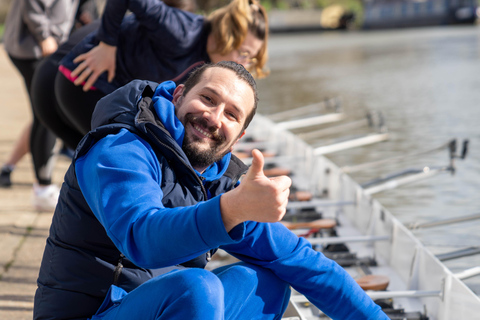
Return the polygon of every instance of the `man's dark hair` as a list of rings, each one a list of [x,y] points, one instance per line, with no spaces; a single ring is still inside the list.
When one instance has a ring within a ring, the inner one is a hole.
[[[183,85],[185,86],[183,94],[184,96],[200,81],[201,77],[205,70],[215,67],[219,67],[227,69],[234,71],[238,78],[245,81],[252,88],[254,95],[254,104],[252,112],[247,115],[243,129],[246,129],[253,118],[256,112],[258,100],[258,95],[257,90],[256,83],[253,77],[242,65],[232,61],[222,61],[214,64],[210,63],[204,64],[198,68],[193,71]]]

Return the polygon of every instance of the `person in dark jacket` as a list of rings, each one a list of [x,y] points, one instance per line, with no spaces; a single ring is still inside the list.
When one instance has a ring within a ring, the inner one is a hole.
[[[296,236],[279,222],[285,213],[291,181],[287,176],[268,178],[263,174],[263,155],[254,149],[252,165],[249,169],[231,153],[232,147],[243,135],[256,110],[257,92],[254,79],[239,63],[222,61],[216,64],[205,64],[193,72],[183,86],[170,81],[159,84],[143,80],[132,81],[99,101],[92,120],[92,130],[81,141],[65,178],[47,242],[40,270],[34,308],[34,319],[241,319],[280,319],[288,304],[291,285],[334,319],[364,319],[387,320],[386,316],[341,266],[312,249],[307,240]],[[209,271],[203,269],[219,247],[243,261]],[[240,184],[239,179],[246,172]]]
[[[91,116],[98,100],[107,94],[135,79],[141,79],[162,82],[170,79],[181,84],[193,69],[206,62],[228,60],[243,64],[257,76],[262,77],[266,75],[265,67],[267,56],[268,25],[266,11],[254,0],[233,0],[230,4],[211,13],[208,18],[197,14],[169,6],[160,0],[107,0],[99,28],[90,33],[61,60],[58,73],[54,74],[39,72],[36,76],[33,91],[39,94],[35,107],[35,111],[41,121],[71,147],[75,148],[80,140],[90,129]],[[55,93],[49,92],[48,96],[56,97],[56,103],[48,103],[41,84],[52,77],[55,82]],[[128,9],[132,13],[125,16]]]

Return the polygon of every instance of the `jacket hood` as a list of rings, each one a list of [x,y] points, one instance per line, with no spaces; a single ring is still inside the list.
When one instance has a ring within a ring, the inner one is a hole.
[[[94,111],[91,124],[92,130],[105,125],[111,125],[117,123],[123,126],[127,125],[131,126],[131,118],[135,117],[135,128],[142,126],[147,122],[153,123],[154,125],[158,126],[151,117],[145,117],[141,113],[145,111],[139,109],[138,104],[144,97],[150,96],[157,117],[163,126],[176,143],[179,150],[183,144],[185,129],[183,125],[175,114],[175,107],[171,101],[173,100],[173,95],[176,85],[173,81],[167,81],[160,84],[147,81],[134,80],[127,85],[118,89],[112,93],[99,100]],[[212,181],[221,177],[226,171],[231,159],[231,153],[228,153],[219,161],[213,164],[200,175],[207,181]]]

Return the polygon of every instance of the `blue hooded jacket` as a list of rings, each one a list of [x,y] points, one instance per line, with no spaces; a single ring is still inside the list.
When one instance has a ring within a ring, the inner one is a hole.
[[[184,131],[183,126],[175,116],[172,95],[175,86],[173,82],[166,82],[159,85],[146,81],[135,80],[99,101],[92,120],[92,131],[79,144],[73,164],[67,172],[53,220],[38,280],[34,314],[35,319],[84,319],[93,315],[101,304],[112,284],[128,292],[149,279],[181,264],[188,267],[203,267],[217,248],[221,248],[243,261],[267,268],[307,297],[314,304],[334,319],[388,319],[380,309],[338,264],[312,249],[308,241],[295,235],[280,223],[261,223],[250,221],[239,224],[227,234],[222,221],[219,202],[221,194],[235,187],[240,176],[247,168],[230,153],[200,175],[193,169],[181,148]]]

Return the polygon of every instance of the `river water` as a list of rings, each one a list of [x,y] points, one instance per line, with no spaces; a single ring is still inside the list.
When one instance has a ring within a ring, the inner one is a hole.
[[[456,174],[442,173],[422,181],[373,195],[404,224],[456,217],[480,213],[480,78],[480,26],[444,26],[426,28],[374,31],[343,31],[282,34],[272,34],[269,45],[271,74],[268,78],[257,81],[260,93],[259,113],[269,114],[322,101],[327,98],[338,97],[342,98],[342,107],[347,117],[346,122],[363,119],[369,110],[383,113],[389,134],[387,141],[363,147],[346,150],[326,155],[339,166],[352,165],[436,148],[455,137],[460,145],[463,139],[469,139],[469,152],[465,160],[455,160]],[[436,254],[480,245],[480,220],[414,231],[418,238]],[[446,149],[397,163],[389,163],[350,175],[357,181],[361,183],[385,174],[405,169],[441,166],[448,165],[449,157]],[[457,272],[480,265],[480,254],[444,262],[452,271]],[[465,281],[476,293],[480,295],[480,275]],[[330,143],[326,139],[309,142],[315,146]],[[342,136],[349,136],[357,132],[344,132]]]

